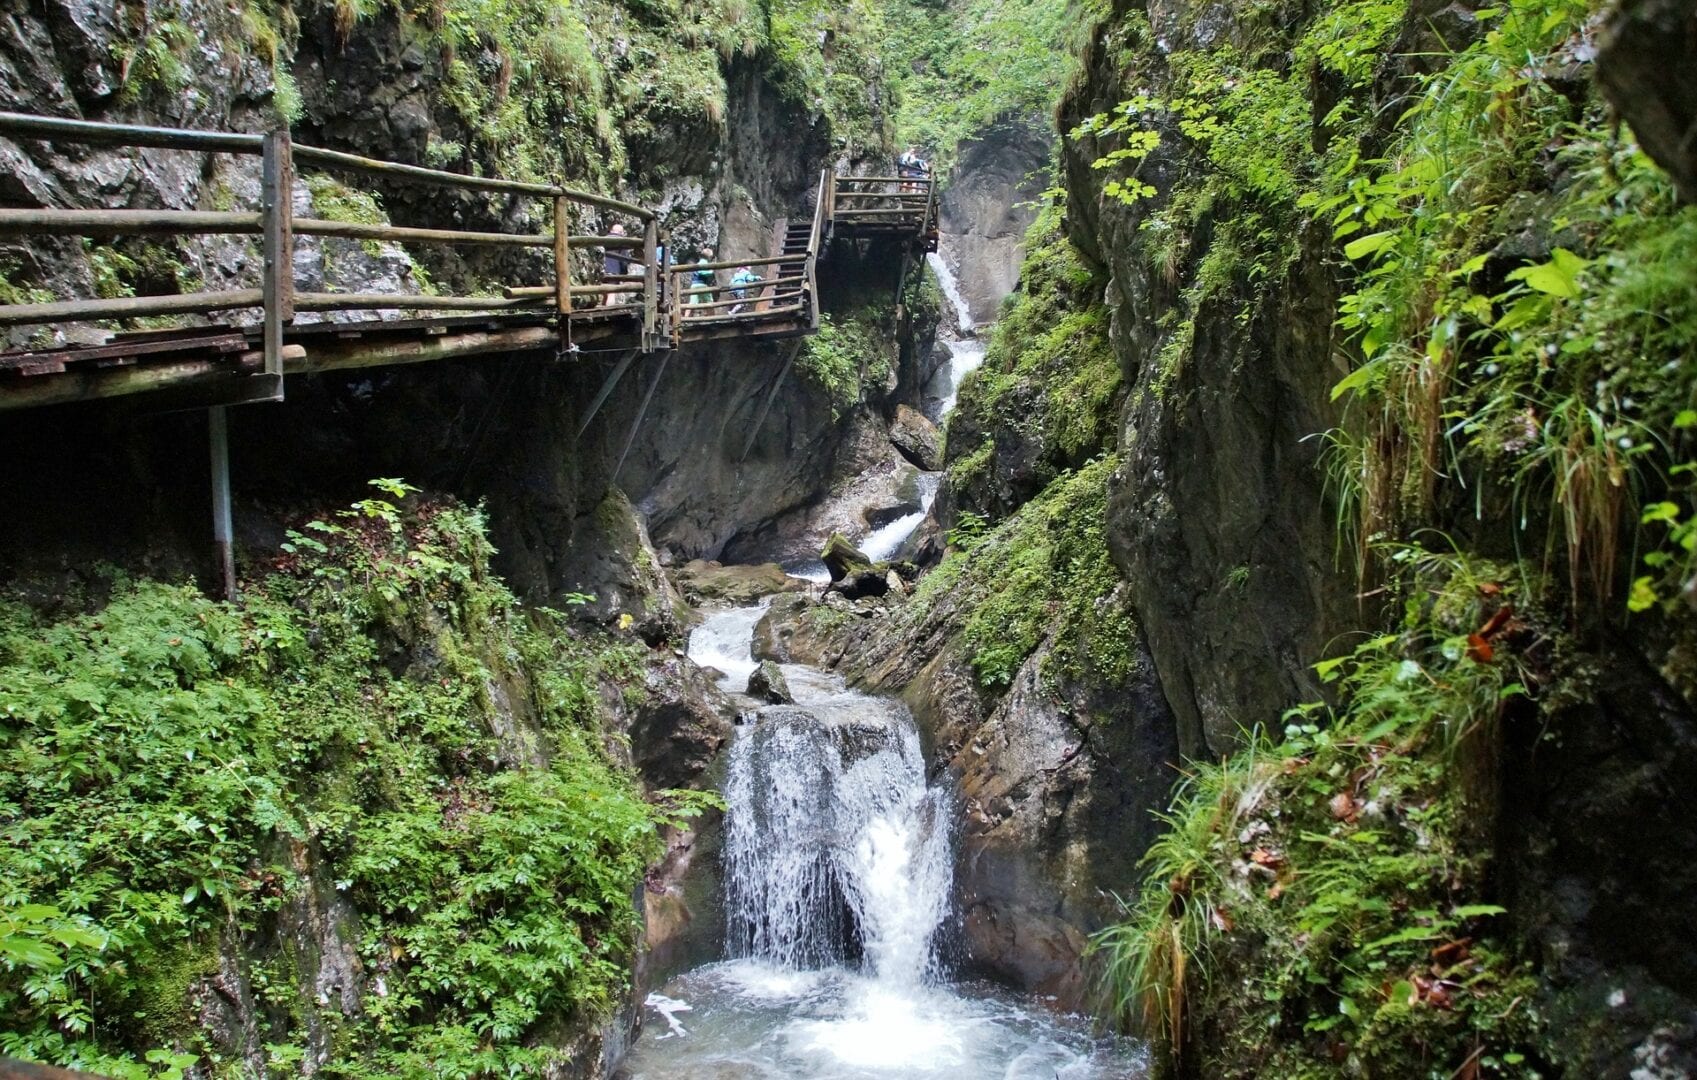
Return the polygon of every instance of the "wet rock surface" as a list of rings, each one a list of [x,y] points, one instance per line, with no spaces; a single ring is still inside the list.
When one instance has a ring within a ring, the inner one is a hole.
[[[789,576],[775,563],[752,565],[726,565],[706,560],[693,560],[671,571],[672,578],[688,600],[695,605],[712,600],[734,605],[753,604],[765,596],[806,588],[805,582]]]
[[[762,660],[749,678],[747,689],[749,695],[769,704],[792,704],[794,699],[785,676],[778,664],[771,660]]]
[[[1672,175],[1684,202],[1697,202],[1697,74],[1689,60],[1697,51],[1697,8],[1681,0],[1627,0],[1613,9],[1600,40],[1596,64],[1597,80],[1609,100],[1629,124],[1645,151]]]
[[[904,458],[920,469],[927,471],[935,471],[941,467],[941,434],[937,426],[918,411],[906,405],[899,405],[890,429],[891,442]]]
[[[941,254],[954,271],[974,324],[994,321],[1002,299],[1012,291],[1019,278],[1022,238],[1035,216],[1054,135],[1045,118],[1008,118],[962,146],[959,159],[940,201],[940,222],[943,235]]]

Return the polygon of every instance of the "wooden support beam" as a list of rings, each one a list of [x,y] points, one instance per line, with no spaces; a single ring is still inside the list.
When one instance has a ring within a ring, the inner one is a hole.
[[[561,195],[553,199],[553,252],[555,267],[555,280],[551,293],[554,299],[556,311],[563,315],[569,314],[572,306],[571,301],[569,229],[569,202]],[[505,294],[510,298],[516,298],[513,290],[508,289]],[[548,296],[550,292],[542,292],[541,296]]]
[[[263,314],[261,348],[266,373],[275,376],[278,393],[282,392],[284,368],[283,325],[293,320],[295,309],[292,227],[293,178],[290,138],[286,128],[266,135],[262,163],[262,213],[264,220],[263,257]]]

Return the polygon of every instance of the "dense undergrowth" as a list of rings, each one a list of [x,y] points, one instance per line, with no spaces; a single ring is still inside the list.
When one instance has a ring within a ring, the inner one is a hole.
[[[1690,696],[1690,660],[1677,643],[1691,614],[1676,598],[1692,571],[1691,434],[1697,411],[1688,369],[1697,345],[1697,210],[1677,207],[1671,183],[1617,127],[1590,84],[1597,4],[1520,0],[1477,11],[1446,39],[1408,21],[1404,3],[1363,0],[1325,6],[1306,21],[1245,17],[1226,41],[1169,50],[1135,11],[1093,44],[1139,93],[1069,133],[1095,153],[1103,198],[1131,208],[1138,257],[1178,298],[1138,393],[1168,394],[1191,356],[1197,319],[1226,311],[1245,325],[1275,303],[1294,263],[1324,237],[1340,287],[1337,328],[1345,422],[1323,437],[1342,556],[1367,596],[1390,597],[1388,632],[1317,668],[1336,698],[1253,723],[1237,756],[1190,768],[1122,923],[1097,938],[1113,1010],[1159,1036],[1188,1074],[1215,1076],[1550,1076],[1577,1067],[1539,1015],[1540,988],[1507,915],[1494,905],[1491,772],[1501,723],[1510,715],[1553,724],[1558,701],[1592,693],[1549,676],[1592,637],[1627,624],[1648,634],[1663,674]]]
[[[1111,1012],[1160,1036],[1174,1059],[1209,1077],[1539,1076],[1552,1069],[1536,979],[1491,898],[1494,749],[1507,715],[1529,711],[1532,694],[1560,697],[1549,644],[1512,567],[1403,545],[1390,554],[1406,571],[1398,590],[1399,625],[1318,668],[1345,704],[1308,703],[1289,711],[1282,723],[1246,733],[1246,750],[1219,763],[1191,765],[1164,822],[1167,829],[1145,856],[1146,883],[1129,903],[1127,920],[1097,936]]]
[[[609,755],[602,727],[602,680],[639,685],[640,647],[582,637],[551,611],[522,612],[488,569],[489,547],[479,511],[410,497],[391,481],[385,493],[292,535],[287,552],[238,606],[206,600],[194,588],[113,577],[101,603],[49,618],[9,599],[0,609],[0,872],[0,1052],[121,1076],[168,1072],[194,1062],[224,1076],[259,1067],[294,1071],[307,1056],[334,1076],[533,1074],[560,1057],[547,1039],[606,1014],[625,986],[635,926],[630,894],[658,849],[657,824],[694,804],[650,805]],[[315,978],[337,955],[353,956],[330,998]],[[245,1032],[239,1012],[247,1000],[257,1029]]]

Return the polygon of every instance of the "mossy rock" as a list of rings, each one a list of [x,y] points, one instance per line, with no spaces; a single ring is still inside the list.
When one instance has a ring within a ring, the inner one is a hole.
[[[833,533],[829,538],[821,553],[821,558],[828,570],[833,582],[838,582],[853,574],[874,570],[874,565],[869,558],[840,533]]]

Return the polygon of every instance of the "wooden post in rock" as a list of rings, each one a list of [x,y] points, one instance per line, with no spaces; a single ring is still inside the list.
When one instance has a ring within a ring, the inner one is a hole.
[[[262,343],[265,376],[273,383],[270,394],[274,401],[283,397],[283,326],[294,319],[295,309],[293,270],[292,219],[293,173],[290,135],[286,128],[265,135],[262,154],[263,280],[263,310]]]

